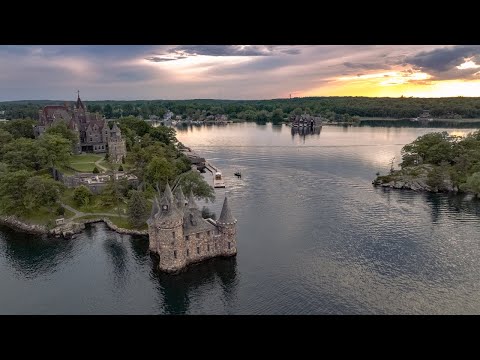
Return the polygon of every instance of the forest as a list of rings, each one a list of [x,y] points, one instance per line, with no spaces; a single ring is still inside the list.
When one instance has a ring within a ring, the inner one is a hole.
[[[259,122],[270,121],[274,123],[280,123],[293,113],[304,113],[321,116],[328,120],[335,121],[348,121],[351,117],[374,118],[391,118],[400,119],[416,117],[427,109],[433,118],[460,119],[480,118],[480,97],[426,98],[402,97],[396,98],[352,97],[305,97],[301,98],[262,100],[224,100],[204,99],[182,100],[149,100],[115,101],[111,100],[97,101],[86,101],[89,111],[100,113],[109,119],[114,119],[129,116],[140,116],[146,119],[153,115],[161,117],[169,110],[185,118],[189,117],[195,120],[208,115],[225,114],[232,120],[255,121]],[[21,100],[23,101],[0,102],[0,116],[8,120],[13,119],[38,118],[38,112],[44,105],[62,104],[66,102],[72,104],[72,101],[58,100]]]

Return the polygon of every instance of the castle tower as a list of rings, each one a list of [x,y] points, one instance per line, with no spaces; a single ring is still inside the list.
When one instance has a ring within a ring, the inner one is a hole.
[[[151,216],[148,220],[149,242],[149,249],[158,255],[160,259],[159,265],[159,269],[168,272],[174,272],[179,270],[186,265],[186,248],[183,233],[183,212],[177,207],[177,200],[172,193],[169,184],[167,183],[163,196],[158,202],[158,204],[154,203]]]
[[[123,157],[125,157],[127,153],[126,150],[126,145],[125,140],[122,138],[120,129],[115,122],[110,132],[110,136],[108,138],[108,148],[109,156],[112,162],[117,162],[117,163],[121,162]]]
[[[236,238],[236,224],[237,220],[233,216],[230,209],[228,202],[227,195],[225,197],[221,213],[217,223],[218,230],[221,236],[220,238],[221,254],[225,256],[235,255],[237,253]]]

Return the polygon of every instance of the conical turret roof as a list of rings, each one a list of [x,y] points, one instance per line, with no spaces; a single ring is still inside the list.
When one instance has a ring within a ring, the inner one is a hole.
[[[174,199],[170,186],[168,182],[167,180],[167,182],[163,196],[162,203],[166,201],[170,204],[172,204]]]
[[[180,185],[176,188],[175,192],[176,198],[178,205],[180,208],[184,208],[185,206],[185,199],[186,201],[184,194]]]
[[[155,217],[159,210],[159,206],[158,201],[156,196],[155,195],[153,202],[151,213],[149,218],[147,222],[149,223],[153,221]]]
[[[189,196],[188,203],[188,207],[191,209],[197,209],[197,207],[194,197],[192,189],[191,190]]]
[[[228,199],[225,195],[225,197],[221,213],[219,220],[218,218],[218,223],[224,223],[222,224],[232,223],[236,223],[237,220],[234,218],[231,212],[228,202]]]

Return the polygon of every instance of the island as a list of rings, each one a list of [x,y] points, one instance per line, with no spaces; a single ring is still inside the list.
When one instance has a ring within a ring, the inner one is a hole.
[[[206,248],[198,245],[199,254],[192,251],[190,256],[178,248],[178,257],[185,256],[182,266],[176,266],[175,271],[192,262],[215,256],[236,255],[235,222],[225,197],[222,213],[217,223],[215,214],[206,207],[199,209],[193,207],[195,198],[210,201],[215,201],[215,191],[204,179],[195,166],[182,150],[185,146],[177,141],[174,128],[162,126],[153,127],[145,121],[132,117],[109,120],[97,112],[89,110],[78,94],[77,100],[71,105],[67,103],[48,105],[38,110],[37,120],[25,119],[10,120],[0,124],[0,224],[29,233],[60,237],[71,237],[83,230],[88,223],[103,222],[116,232],[150,237],[150,241],[156,241],[163,213],[163,204],[159,199],[172,201],[169,182],[173,183],[173,188],[189,194],[188,206],[169,203],[169,209],[177,214],[185,214],[178,236],[184,231],[186,237],[199,235]],[[163,254],[157,247],[153,247],[151,252]],[[199,230],[208,228],[208,235]],[[160,261],[160,269],[172,270],[163,266]],[[163,196],[158,189],[165,189]]]
[[[479,197],[480,193],[480,129],[464,137],[452,135],[445,131],[429,133],[419,137],[411,143],[404,146],[401,151],[402,161],[398,170],[394,169],[392,160],[390,172],[384,175],[377,173],[377,178],[373,181],[373,185],[401,189],[410,189],[415,191],[469,193]]]

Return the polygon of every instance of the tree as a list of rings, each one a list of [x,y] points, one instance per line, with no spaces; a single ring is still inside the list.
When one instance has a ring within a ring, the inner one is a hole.
[[[104,160],[108,162],[109,160],[109,154],[108,151],[105,155],[104,159],[106,159]]]
[[[27,207],[31,210],[35,210],[43,206],[47,208],[50,212],[53,212],[56,205],[64,188],[63,184],[60,183],[49,177],[41,176],[33,176],[25,183],[25,195],[30,201]]]
[[[159,141],[167,145],[176,143],[177,141],[176,136],[176,132],[174,128],[163,126],[157,126],[159,127],[151,128],[151,129],[149,133],[151,138],[154,140]]]
[[[163,187],[166,183],[168,179],[172,180],[175,176],[175,170],[172,163],[170,162],[164,157],[155,156],[147,165],[145,171],[145,180],[153,185],[159,183]]]
[[[60,135],[54,134],[44,134],[39,141],[40,145],[45,149],[46,153],[47,164],[50,166],[62,165],[67,164],[70,158],[71,150],[71,141],[67,139]]]
[[[25,193],[25,185],[31,176],[31,172],[24,170],[13,172],[11,172],[0,174],[0,212],[9,215],[23,215],[27,210],[26,204],[30,202],[29,201]]]
[[[212,186],[209,185],[200,174],[199,172],[192,170],[180,175],[175,182],[175,186],[181,186],[185,194],[189,194],[191,190],[195,196],[203,199],[207,201],[215,201],[215,192]]]
[[[79,136],[78,132],[73,131],[69,129],[64,121],[59,121],[53,125],[48,128],[45,132],[47,134],[59,135],[66,139],[67,139],[71,142],[72,148],[79,142]]]
[[[21,137],[34,139],[34,130],[33,132],[34,126],[38,123],[34,120],[30,119],[17,119],[15,120],[11,120],[4,124],[3,128],[7,131],[15,138],[21,138]]]
[[[140,227],[145,221],[148,214],[148,205],[144,195],[141,191],[133,190],[132,189],[130,198],[127,204],[127,212],[130,223],[136,227]]]
[[[77,205],[80,206],[87,206],[92,202],[93,196],[93,195],[89,188],[84,185],[79,185],[81,186],[76,187],[74,191],[73,198]]]
[[[106,104],[103,108],[103,112],[104,116],[108,119],[113,117],[113,110],[111,105],[110,104]]]
[[[256,117],[256,121],[260,123],[264,123],[268,121],[269,117],[269,115],[268,111],[264,110],[260,110],[262,111],[257,112]]]
[[[92,172],[95,174],[98,174],[99,172],[99,168],[98,170],[97,166],[95,166]]]
[[[461,190],[474,192],[473,193],[478,197],[480,197],[480,172],[476,172],[467,178],[467,179],[466,183],[461,185]]]
[[[283,120],[284,114],[282,110],[283,109],[277,108],[272,113],[271,120],[272,124],[276,125],[281,123]]]

